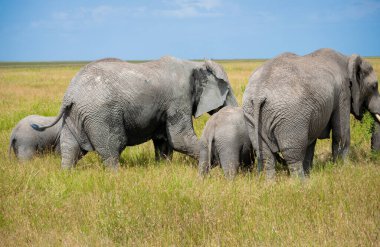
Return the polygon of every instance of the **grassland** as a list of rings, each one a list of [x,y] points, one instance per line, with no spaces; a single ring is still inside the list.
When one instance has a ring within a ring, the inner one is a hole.
[[[200,180],[197,175],[196,162],[176,152],[172,162],[154,163],[153,145],[149,143],[125,149],[122,155],[122,166],[117,174],[105,171],[96,153],[88,154],[72,172],[60,171],[60,157],[53,155],[37,157],[30,162],[22,163],[8,157],[8,146],[10,133],[13,127],[21,118],[31,114],[57,115],[66,86],[84,63],[34,63],[18,64],[0,63],[0,246],[7,246],[165,246],[169,245],[184,246],[233,246],[237,245],[254,246],[380,246],[380,155],[370,152],[370,138],[371,118],[367,115],[361,123],[352,119],[352,140],[350,157],[348,163],[331,164],[330,141],[318,141],[314,168],[308,181],[304,183],[288,178],[284,171],[279,170],[276,183],[267,183],[255,174],[241,174],[233,181],[226,181],[220,169],[214,168],[209,179]],[[228,74],[240,104],[249,74],[264,61],[258,60],[239,61],[221,61]],[[200,134],[209,116],[203,116],[195,121],[196,133]],[[369,58],[377,73],[380,79],[380,58]]]

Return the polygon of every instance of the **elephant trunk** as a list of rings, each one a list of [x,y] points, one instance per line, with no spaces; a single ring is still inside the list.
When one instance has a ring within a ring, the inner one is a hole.
[[[372,131],[371,144],[371,150],[376,151],[380,151],[380,121],[378,118],[378,121],[375,121],[374,124]]]
[[[378,92],[376,92],[370,99],[368,102],[368,110],[371,112],[375,119],[374,124],[372,131],[371,144],[371,149],[374,151],[380,151],[380,96]]]
[[[230,106],[237,107],[238,105],[238,103],[231,89],[230,89],[228,93],[226,98],[225,103],[224,105],[226,106]]]

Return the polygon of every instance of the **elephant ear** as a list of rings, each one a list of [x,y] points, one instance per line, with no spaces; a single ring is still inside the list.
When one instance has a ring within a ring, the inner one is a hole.
[[[361,105],[362,103],[360,99],[361,97],[361,81],[360,77],[362,60],[360,56],[356,54],[354,54],[349,58],[348,67],[349,77],[351,86],[352,108],[355,115],[355,116],[359,117],[361,113],[360,114]]]
[[[207,60],[205,63],[205,67],[200,68],[195,74],[195,80],[199,82],[196,83],[200,89],[195,91],[198,91],[200,95],[198,95],[196,110],[195,115],[196,118],[200,116],[205,113],[209,112],[223,106],[226,100],[227,95],[229,91],[229,85],[227,76],[224,71],[222,67],[214,62]]]
[[[217,63],[214,62],[210,60],[206,60],[205,63],[207,69],[212,72],[215,77],[219,79],[224,81],[224,82],[228,87],[229,81],[227,75],[224,70],[222,66]]]

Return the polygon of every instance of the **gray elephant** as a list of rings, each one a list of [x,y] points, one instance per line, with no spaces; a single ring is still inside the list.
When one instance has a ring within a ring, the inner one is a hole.
[[[54,125],[63,117],[63,123],[61,138],[62,168],[71,168],[79,159],[80,153],[94,150],[98,152],[107,166],[112,167],[117,167],[120,154],[126,146],[133,146],[153,139],[156,150],[156,154],[164,156],[174,149],[197,159],[199,154],[198,140],[193,128],[192,116],[197,117],[205,113],[214,113],[225,105],[237,106],[237,102],[234,96],[226,74],[221,66],[212,61],[196,62],[177,59],[173,57],[164,57],[159,60],[136,64],[116,60],[91,63],[80,70],[72,80],[65,94],[59,116],[50,124],[44,126],[32,125],[36,129],[41,131]]]
[[[379,118],[379,122],[375,121],[372,132],[371,145],[371,149],[374,151],[380,151],[380,120]]]
[[[157,131],[157,135],[152,137],[152,140],[154,145],[155,153],[155,157],[156,161],[160,161],[162,159],[167,159],[171,160],[172,158],[173,152],[173,148],[169,145],[168,140],[165,135],[158,133],[164,133],[165,131],[163,128],[161,131]],[[125,61],[117,58],[102,58],[104,59],[97,60],[90,63],[86,66],[91,66],[97,63],[108,62],[108,63],[115,62],[123,62]],[[84,150],[82,150],[82,152],[87,152]]]
[[[252,145],[248,135],[248,133],[241,107],[225,107],[218,112],[210,117],[203,131],[203,133],[200,139],[200,147],[199,170],[201,176],[205,176],[209,171],[210,168],[215,167],[218,163],[222,168],[227,178],[234,178],[240,166],[241,170],[248,170],[253,166],[254,156]]]
[[[256,144],[255,148],[258,152],[258,168],[260,172],[264,163],[267,178],[273,178],[275,173],[275,153],[281,153],[287,164],[292,176],[304,177],[309,171],[312,165],[314,150],[317,138],[329,138],[331,129],[332,133],[332,150],[334,162],[338,157],[345,158],[349,150],[350,140],[350,112],[358,119],[362,118],[364,110],[368,109],[379,121],[380,113],[380,97],[378,91],[377,77],[371,65],[357,54],[348,57],[330,49],[321,49],[302,57],[291,53],[286,53],[266,62],[251,75],[249,83],[243,96],[243,109],[250,137]]]
[[[22,119],[15,127],[12,132],[10,139],[9,152],[10,156],[12,149],[18,159],[23,160],[28,160],[38,153],[42,153],[48,151],[55,151],[60,154],[60,132],[62,123],[62,119],[53,127],[42,132],[34,130],[30,125],[31,123],[46,124],[51,123],[57,117],[47,117],[36,115],[31,115]]]

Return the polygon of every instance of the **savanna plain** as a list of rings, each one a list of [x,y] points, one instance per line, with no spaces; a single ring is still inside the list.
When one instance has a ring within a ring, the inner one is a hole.
[[[289,178],[285,170],[278,166],[276,182],[269,183],[255,173],[240,174],[232,181],[226,181],[220,168],[213,169],[209,178],[203,180],[198,177],[196,161],[176,152],[172,161],[155,162],[153,144],[149,142],[142,145],[126,148],[121,157],[121,166],[117,173],[106,170],[96,153],[92,152],[84,157],[72,171],[61,171],[59,155],[41,155],[26,163],[19,163],[13,155],[8,156],[9,137],[12,129],[19,120],[28,115],[34,114],[53,116],[57,114],[65,91],[71,79],[85,63],[67,62],[63,63],[0,63],[0,246],[173,246],[380,246],[380,155],[370,151],[370,142],[372,119],[368,113],[361,122],[351,118],[351,149],[349,159],[345,162],[331,163],[331,140],[318,141],[316,150],[314,166],[309,179],[305,183]],[[253,70],[262,64],[263,60],[217,61],[225,68],[240,105],[249,76]],[[199,137],[209,116],[203,116],[193,122]],[[380,58],[367,58],[371,62],[380,79]]]

